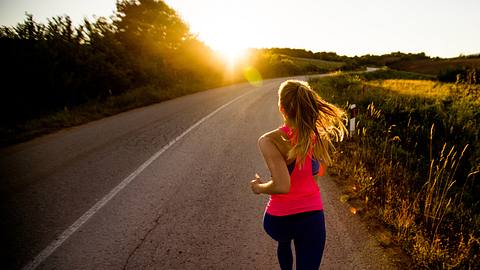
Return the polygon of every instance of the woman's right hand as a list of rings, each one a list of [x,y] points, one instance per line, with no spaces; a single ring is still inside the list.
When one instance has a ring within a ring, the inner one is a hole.
[[[256,172],[255,177],[255,179],[253,180],[251,180],[250,185],[251,183],[251,188],[254,194],[261,194],[260,188],[259,184],[261,184],[260,177]]]

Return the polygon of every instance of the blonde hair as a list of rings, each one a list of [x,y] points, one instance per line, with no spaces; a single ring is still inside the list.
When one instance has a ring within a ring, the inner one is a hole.
[[[293,146],[288,153],[288,159],[294,158],[303,164],[306,156],[311,152],[314,158],[321,159],[329,165],[332,161],[329,152],[334,149],[332,141],[342,141],[346,130],[343,120],[345,116],[345,112],[337,107],[325,101],[314,91],[310,87],[307,82],[295,80],[287,80],[280,85],[279,92],[279,104],[286,117],[286,122],[293,130]]]

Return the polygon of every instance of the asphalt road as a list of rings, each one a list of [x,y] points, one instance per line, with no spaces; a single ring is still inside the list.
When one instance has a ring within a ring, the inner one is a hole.
[[[257,171],[262,176],[269,175],[256,145],[259,135],[282,124],[277,108],[277,88],[284,79],[265,80],[262,87],[255,87],[246,83],[202,92],[134,110],[48,135],[20,144],[0,150],[0,188],[2,239],[2,269],[177,269],[278,269],[276,254],[276,243],[262,230],[262,216],[268,197],[255,195],[250,191],[249,182]],[[324,203],[327,228],[327,241],[321,269],[395,269],[391,259],[369,233],[357,217],[350,213],[347,206],[339,201],[339,190],[328,176],[319,179]]]

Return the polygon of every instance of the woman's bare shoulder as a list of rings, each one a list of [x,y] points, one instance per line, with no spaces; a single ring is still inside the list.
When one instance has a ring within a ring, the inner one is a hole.
[[[282,137],[282,133],[280,130],[276,129],[277,130],[273,130],[266,133],[261,136],[260,135],[259,142],[263,140],[274,142],[277,142]]]
[[[261,144],[274,146],[276,148],[285,156],[289,149],[289,145],[288,140],[283,132],[278,129],[277,130],[273,130],[266,133],[261,136],[258,141],[259,145]]]
[[[262,135],[258,140],[258,145],[261,151],[265,157],[282,157],[283,160],[283,154],[280,148],[278,140],[278,136],[280,136],[277,130],[272,130]]]

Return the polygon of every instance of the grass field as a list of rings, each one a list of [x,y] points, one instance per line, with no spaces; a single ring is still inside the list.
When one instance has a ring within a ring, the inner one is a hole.
[[[344,200],[357,203],[363,212],[382,220],[392,231],[393,241],[411,255],[416,267],[440,269],[448,268],[469,269],[480,269],[480,211],[478,174],[480,170],[480,87],[473,85],[441,83],[429,79],[423,75],[385,70],[366,74],[341,74],[337,76],[317,79],[310,82],[323,98],[344,108],[355,102],[359,110],[355,136],[350,140],[338,145],[334,165],[329,169],[345,187]]]

